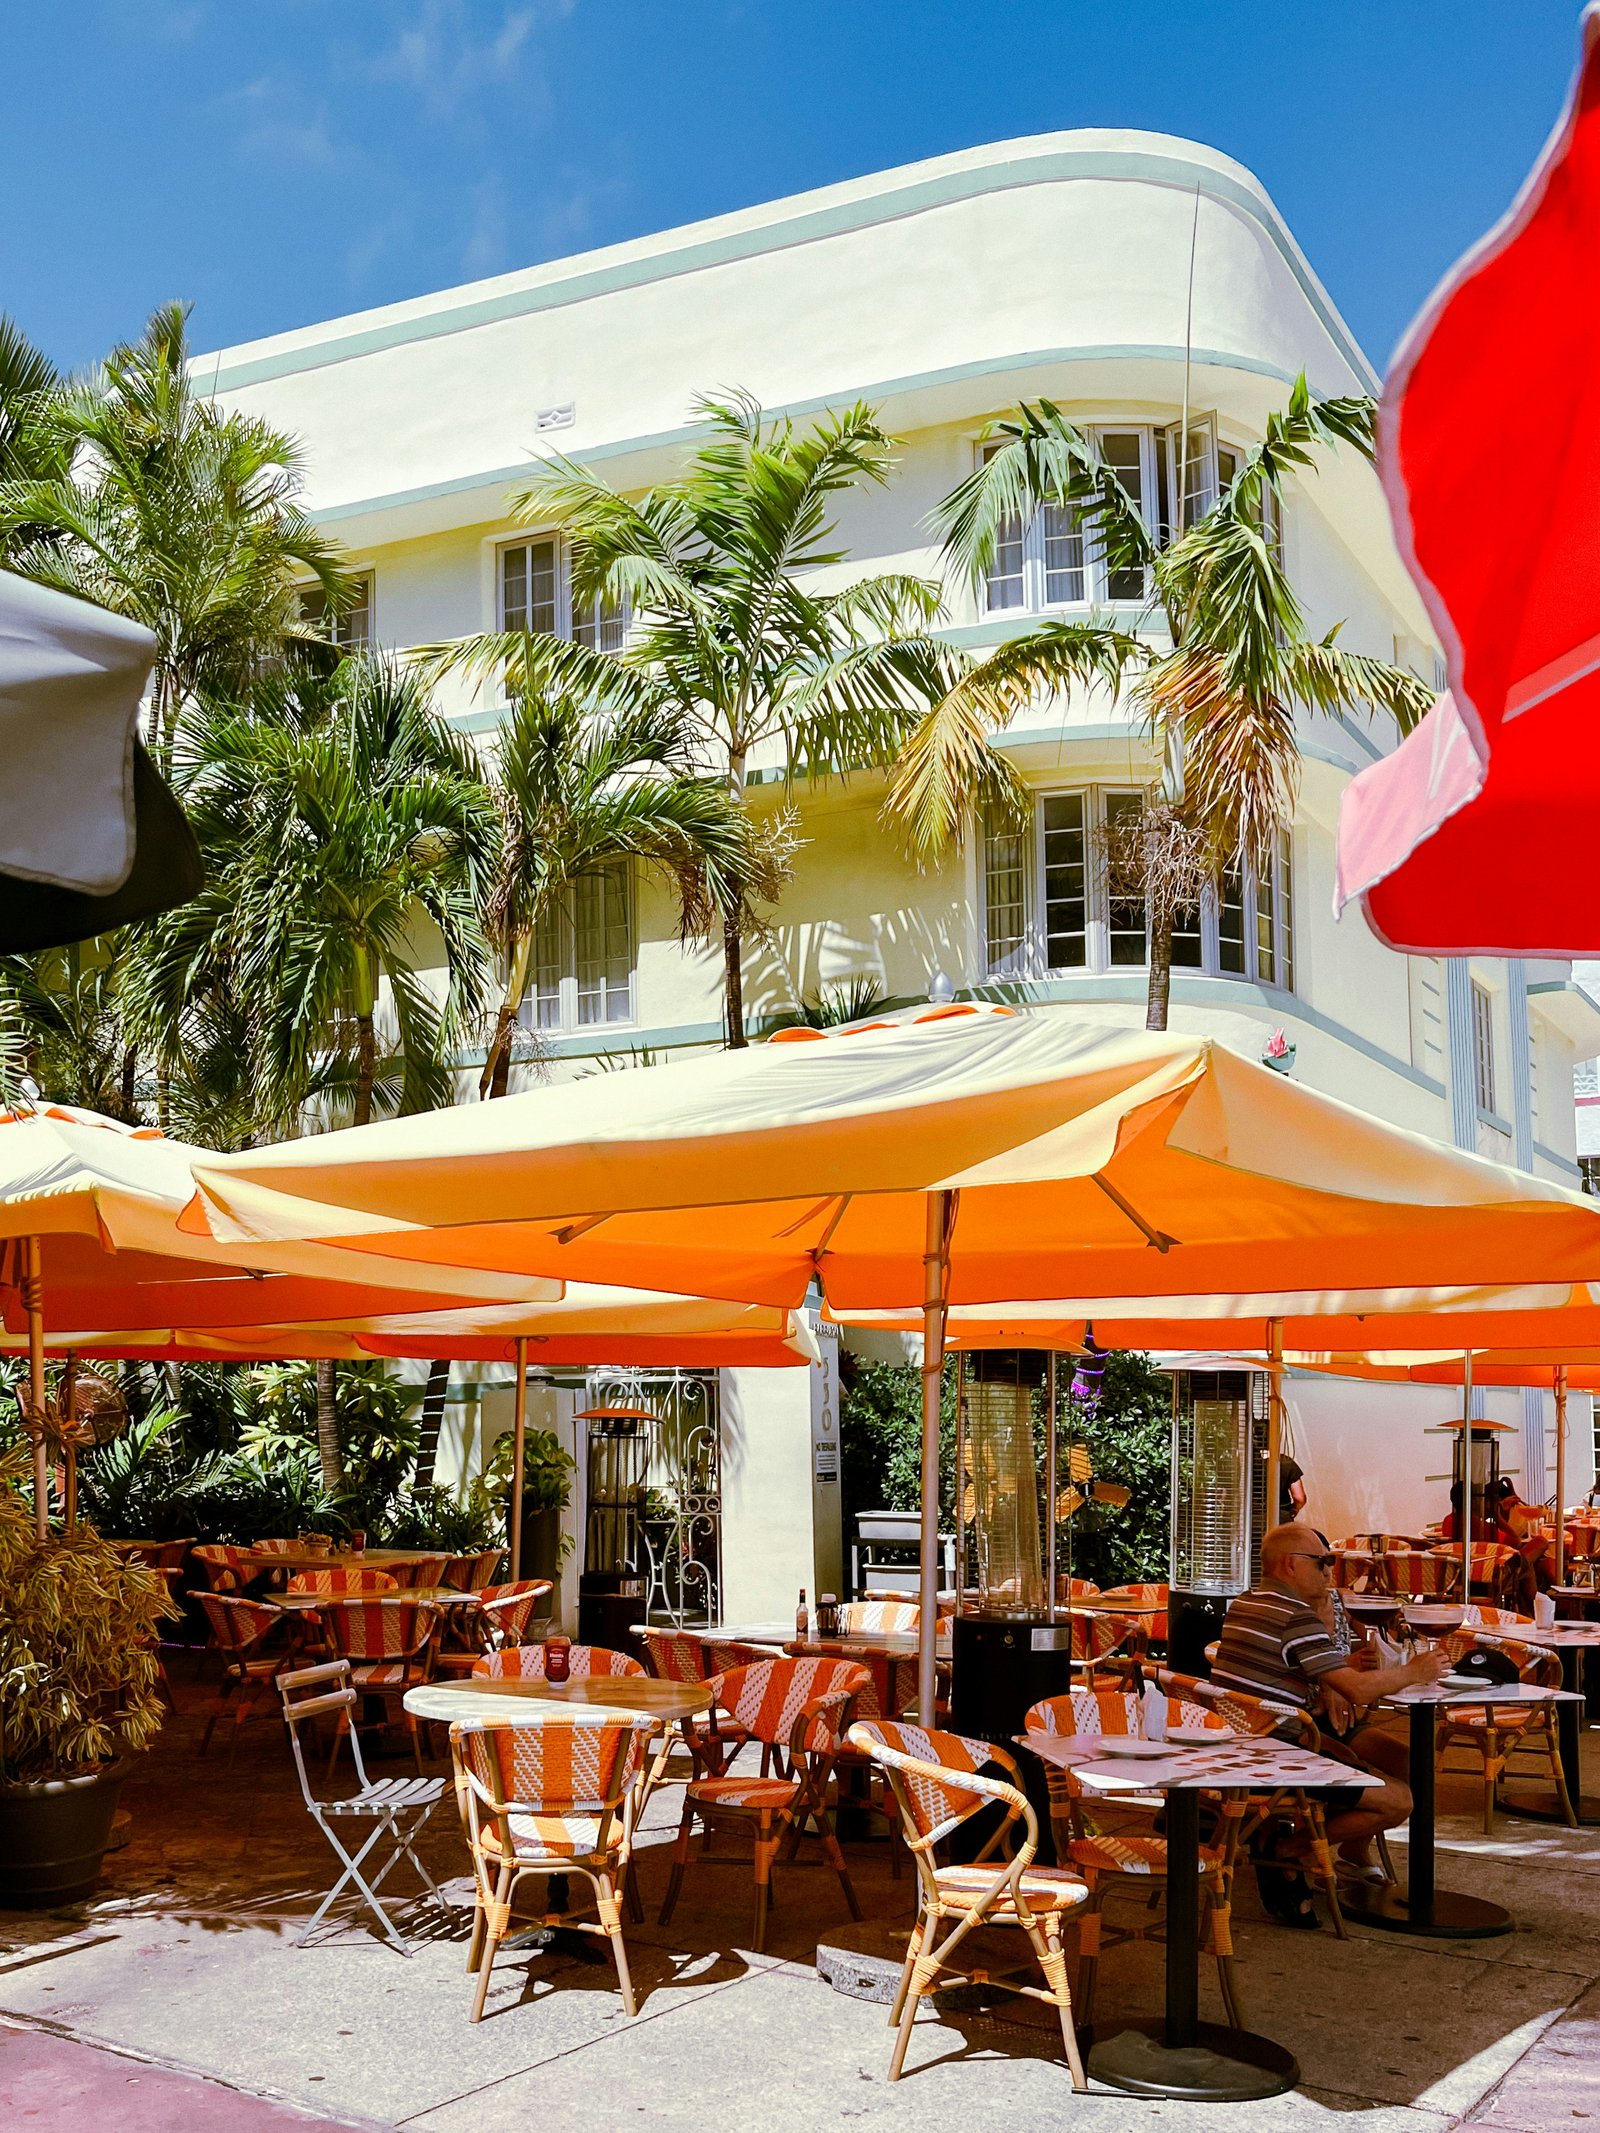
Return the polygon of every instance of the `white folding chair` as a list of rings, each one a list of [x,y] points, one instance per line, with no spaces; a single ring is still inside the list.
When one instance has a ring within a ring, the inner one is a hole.
[[[356,1702],[349,1661],[342,1659],[281,1675],[278,1685],[300,1785],[308,1812],[327,1837],[344,1869],[295,1943],[304,1947],[346,1886],[352,1882],[378,1920],[387,1939],[404,1955],[411,1949],[386,1912],[377,1892],[399,1858],[408,1857],[441,1911],[450,1916],[449,1905],[414,1847],[417,1836],[446,1793],[446,1780],[415,1777],[370,1780],[365,1770],[358,1736],[353,1725],[348,1734],[360,1789],[346,1799],[318,1800],[311,1789],[298,1730],[301,1723],[329,1711],[347,1712]],[[373,1822],[371,1832],[354,1852],[340,1840],[339,1823]],[[361,1870],[386,1838],[393,1849],[370,1882]]]

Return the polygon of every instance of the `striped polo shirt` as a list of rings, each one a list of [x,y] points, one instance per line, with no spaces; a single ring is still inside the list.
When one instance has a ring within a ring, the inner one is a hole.
[[[1264,1584],[1235,1599],[1229,1607],[1211,1675],[1213,1683],[1309,1710],[1316,1704],[1318,1678],[1350,1663],[1322,1621],[1302,1598],[1277,1586]]]

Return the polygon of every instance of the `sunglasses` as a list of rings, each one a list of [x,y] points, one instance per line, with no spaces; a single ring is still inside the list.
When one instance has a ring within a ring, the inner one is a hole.
[[[1313,1554],[1302,1552],[1291,1559],[1314,1564],[1325,1572],[1331,1570],[1339,1559],[1333,1553],[1322,1554]]]

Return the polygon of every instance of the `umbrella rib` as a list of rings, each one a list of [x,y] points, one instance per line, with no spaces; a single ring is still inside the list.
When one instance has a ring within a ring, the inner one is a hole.
[[[1132,1204],[1100,1173],[1092,1173],[1092,1181],[1141,1232],[1150,1246],[1165,1254],[1177,1240],[1149,1224]]]
[[[853,1196],[847,1192],[838,1196],[837,1204],[823,1231],[821,1238],[810,1252],[814,1265],[826,1254],[826,1250]]]
[[[576,1240],[606,1221],[612,1218],[612,1210],[591,1215],[556,1229],[553,1234],[556,1242],[564,1246]]]

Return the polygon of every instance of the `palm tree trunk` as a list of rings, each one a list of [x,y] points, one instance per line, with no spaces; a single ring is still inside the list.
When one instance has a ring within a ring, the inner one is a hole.
[[[480,1101],[502,1097],[507,1093],[513,1032],[516,1020],[516,1006],[503,1002],[491,1037],[479,1086]]]
[[[1170,914],[1153,915],[1150,929],[1146,1029],[1153,1031],[1167,1030],[1170,995],[1172,923]]]
[[[335,1363],[330,1359],[317,1360],[315,1367],[318,1452],[324,1486],[331,1493],[339,1493],[344,1487],[344,1474],[338,1434]]]
[[[376,1046],[373,1015],[369,1012],[357,1013],[357,1071],[352,1124],[359,1126],[370,1122],[376,1071]]]
[[[430,1362],[420,1417],[416,1478],[418,1488],[429,1487],[434,1482],[439,1443],[447,1400],[451,1365],[447,1358]]]
[[[747,1041],[744,1024],[744,1008],[742,978],[742,922],[740,913],[731,912],[724,917],[723,938],[725,961],[725,991],[726,1043],[728,1048],[745,1048]]]

